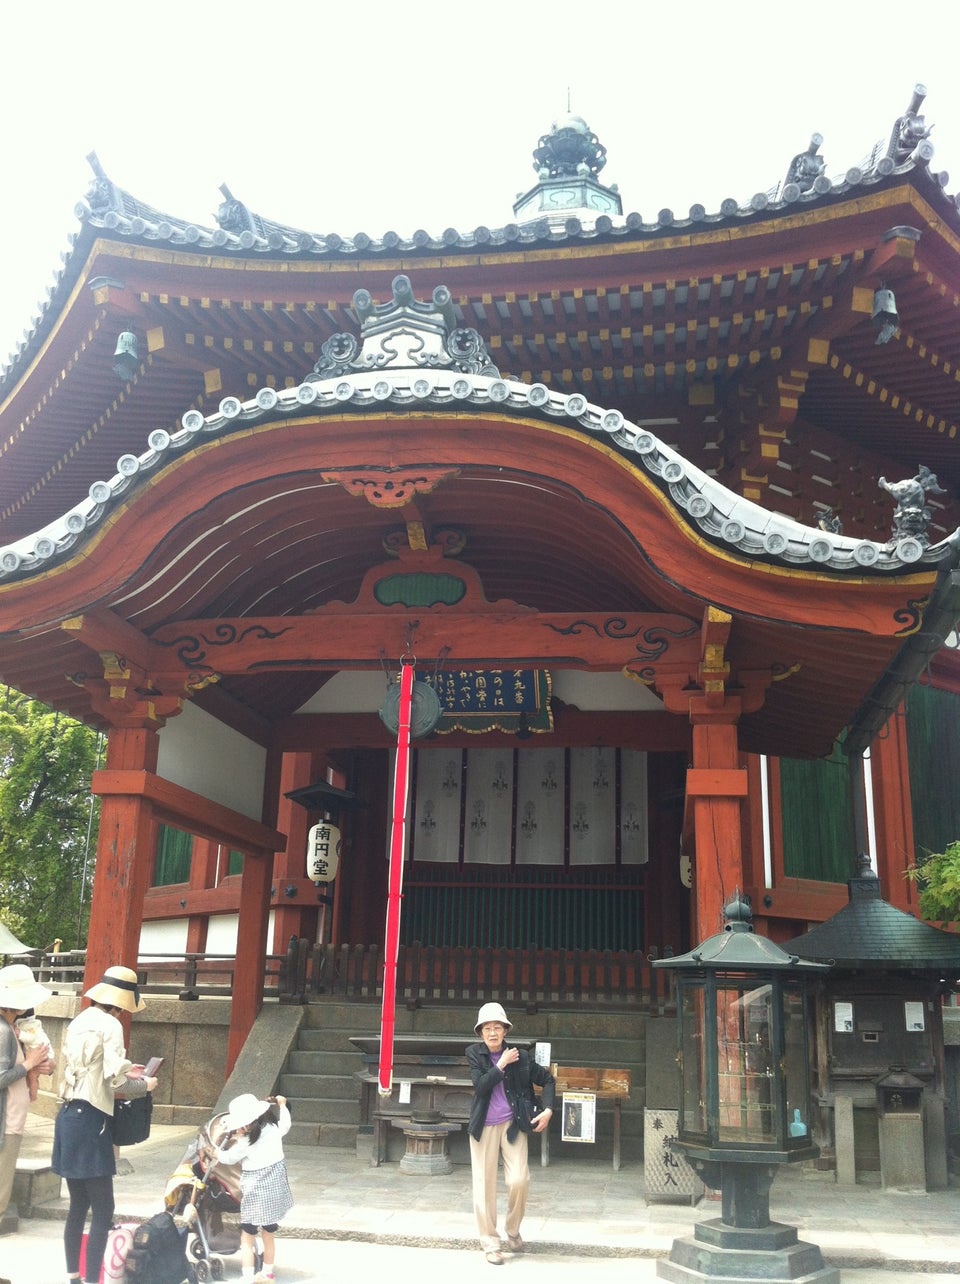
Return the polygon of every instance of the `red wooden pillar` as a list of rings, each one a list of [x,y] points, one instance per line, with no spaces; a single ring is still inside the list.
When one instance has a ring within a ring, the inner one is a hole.
[[[225,1073],[230,1073],[261,1008],[273,868],[273,852],[258,851],[245,854],[241,879],[240,902],[233,991]]]
[[[919,913],[917,885],[904,877],[904,871],[914,863],[913,823],[905,720],[901,712],[893,715],[870,746],[870,761],[876,842],[877,871],[884,898],[902,911]]]
[[[303,806],[290,800],[285,794],[314,783],[312,754],[306,752],[284,753],[281,766],[276,828],[287,836],[286,846],[276,857],[274,869],[279,891],[274,915],[273,953],[286,952],[291,936],[304,936],[306,917],[314,918],[316,913],[315,899],[307,906],[302,898],[306,894],[305,869],[309,813]],[[298,888],[298,899],[286,899],[282,888],[289,886]]]
[[[740,767],[737,725],[740,709],[739,700],[727,698],[719,708],[710,707],[703,697],[693,696],[690,700],[690,716],[693,727],[692,764],[687,773],[687,799],[693,810],[695,847],[693,940],[701,941],[719,932],[723,925],[723,907],[745,883],[742,841],[741,807],[748,790],[747,772]]]
[[[702,622],[700,662],[695,676],[680,669],[661,675],[660,682],[665,707],[671,712],[688,715],[692,728],[692,761],[687,773],[687,807],[692,819],[694,855],[692,918],[691,929],[694,941],[701,941],[721,931],[723,924],[723,909],[737,891],[743,892],[754,862],[745,859],[743,802],[748,796],[748,772],[741,766],[737,727],[741,714],[761,708],[772,674],[765,670],[742,670],[734,677],[725,653],[733,622],[730,614],[712,605],[706,608]],[[735,681],[736,694],[730,694]]]
[[[191,892],[203,892],[216,886],[217,863],[220,855],[222,845],[215,840],[194,836],[192,847],[189,886]],[[186,949],[187,953],[203,953],[206,949],[209,920],[207,913],[189,915],[188,922]]]
[[[144,897],[151,880],[155,855],[157,826],[151,801],[143,797],[106,794],[102,800],[85,969],[84,989],[99,982],[106,968],[117,964],[136,969],[143,912]],[[108,734],[106,769],[156,771],[159,744],[156,725],[113,727]]]

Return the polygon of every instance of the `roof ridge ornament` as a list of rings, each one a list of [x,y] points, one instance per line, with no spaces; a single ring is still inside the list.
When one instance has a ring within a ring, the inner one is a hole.
[[[924,116],[919,113],[927,93],[926,85],[918,83],[914,86],[912,98],[904,114],[894,122],[886,154],[897,166],[907,163],[914,155],[919,147],[929,137],[933,126],[926,126]],[[929,149],[929,157],[920,152],[919,159],[928,159],[932,154],[932,145]]]
[[[254,231],[254,223],[250,212],[246,204],[234,196],[225,182],[218,188],[224,198],[214,216],[218,225],[222,230],[239,234],[245,231]]]
[[[926,502],[927,493],[946,494],[946,490],[939,485],[937,475],[922,463],[914,477],[891,483],[882,475],[878,480],[878,486],[892,496],[896,503],[893,519],[892,540],[897,543],[909,539],[916,540],[922,548],[929,546],[928,526],[932,517],[932,511]]]
[[[108,177],[95,151],[91,151],[86,158],[94,174],[94,178],[86,194],[87,203],[94,214],[100,216],[112,209],[120,210],[121,206],[115,186]]]
[[[565,217],[577,210],[585,210],[597,217],[622,214],[622,202],[615,184],[606,188],[596,177],[606,164],[606,150],[581,116],[568,112],[552,122],[550,133],[542,135],[533,153],[533,167],[538,176],[538,184],[525,194],[521,193],[513,207],[515,217],[530,221],[546,213]]]
[[[540,178],[596,176],[606,165],[606,150],[581,116],[568,112],[565,116],[552,122],[550,133],[541,136],[538,146],[533,152],[534,168]]]
[[[315,382],[349,373],[389,368],[449,368],[463,373],[499,378],[501,373],[492,362],[478,331],[472,327],[459,326],[450,290],[442,285],[435,287],[430,302],[417,301],[409,277],[399,274],[392,282],[392,301],[376,305],[367,289],[357,290],[353,297],[353,308],[360,322],[360,342],[350,333],[340,332],[331,336],[321,345],[321,356],[304,382]]]
[[[824,140],[820,133],[813,133],[806,151],[797,154],[790,163],[784,183],[784,187],[790,184],[796,184],[800,194],[810,192],[819,178],[825,173],[826,163],[822,156],[817,154]]]

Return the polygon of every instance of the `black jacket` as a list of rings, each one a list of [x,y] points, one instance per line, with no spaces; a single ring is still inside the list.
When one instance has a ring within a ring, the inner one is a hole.
[[[542,1088],[539,1109],[553,1109],[555,1098],[555,1080],[549,1069],[536,1063],[525,1049],[519,1049],[519,1060],[509,1066],[502,1072],[492,1064],[487,1046],[483,1042],[470,1045],[466,1048],[466,1056],[475,1093],[471,1109],[468,1127],[469,1134],[479,1141],[485,1123],[490,1097],[497,1083],[503,1080],[508,1101],[512,1109],[514,1118],[507,1132],[508,1139],[513,1141],[519,1131],[531,1133],[531,1116],[539,1111],[532,1090],[534,1083]]]

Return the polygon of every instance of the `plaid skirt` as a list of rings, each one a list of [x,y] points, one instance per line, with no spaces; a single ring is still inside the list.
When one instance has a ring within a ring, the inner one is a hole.
[[[281,1160],[267,1167],[241,1171],[241,1203],[240,1218],[241,1222],[258,1227],[269,1226],[279,1222],[293,1206],[294,1202],[289,1184],[285,1162]]]

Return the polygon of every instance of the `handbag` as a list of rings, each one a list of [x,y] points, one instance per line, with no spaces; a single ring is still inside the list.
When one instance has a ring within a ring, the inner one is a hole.
[[[148,1093],[143,1096],[131,1099],[119,1098],[115,1100],[112,1130],[112,1140],[115,1145],[122,1146],[136,1144],[147,1139],[150,1133],[152,1110],[152,1093]]]

